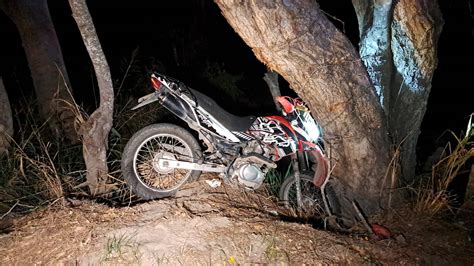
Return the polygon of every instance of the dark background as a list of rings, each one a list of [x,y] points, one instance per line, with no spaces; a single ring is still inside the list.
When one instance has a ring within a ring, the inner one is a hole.
[[[121,0],[117,1],[88,1],[89,8],[110,67],[115,84],[120,83],[134,50],[138,49],[130,76],[122,89],[137,98],[148,92],[146,86],[141,84],[138,77],[146,77],[146,70],[154,68],[180,79],[190,86],[202,91],[221,102],[224,107],[235,114],[243,115],[254,114],[261,115],[273,112],[273,104],[268,89],[262,79],[266,69],[255,57],[251,51],[229,25],[221,14],[216,4],[208,0],[178,0],[170,1]],[[422,160],[439,145],[443,145],[447,138],[439,138],[448,128],[458,134],[467,127],[468,116],[474,111],[472,98],[474,70],[474,19],[467,0],[441,0],[440,5],[445,23],[439,42],[439,64],[433,79],[431,92],[419,142],[419,156]],[[67,2],[68,1],[49,1],[51,15],[53,19],[75,95],[77,101],[91,107],[96,103],[97,89],[94,83],[93,70]],[[0,51],[0,74],[3,78],[13,106],[21,98],[32,94],[32,83],[28,67],[19,36],[14,25],[4,14],[0,12],[0,33],[2,44]],[[339,1],[319,0],[320,6],[328,14],[337,18],[332,20],[337,27],[344,31],[355,46],[359,42],[356,17],[350,0]],[[236,101],[208,82],[203,74],[210,65],[215,65],[232,75],[241,77],[237,84],[241,93]],[[283,93],[292,93],[283,80]],[[180,59],[177,64],[174,55],[174,50]]]

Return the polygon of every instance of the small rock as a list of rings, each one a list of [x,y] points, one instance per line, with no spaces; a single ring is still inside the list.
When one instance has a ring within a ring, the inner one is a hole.
[[[83,201],[71,198],[66,198],[66,201],[69,203],[70,207],[78,207],[82,205],[83,205]]]
[[[403,234],[400,234],[396,236],[395,239],[397,242],[403,245],[406,245],[407,243],[406,239]]]
[[[177,198],[187,198],[192,196],[194,196],[192,195],[196,193],[196,190],[194,189],[182,189],[178,191],[175,196]]]
[[[187,209],[190,212],[195,215],[212,212],[214,210],[212,206],[206,203],[193,201],[186,201],[184,202],[183,203],[183,207]]]
[[[0,233],[6,233],[10,232],[13,228],[14,224],[14,220],[10,215],[6,215],[6,217],[4,217],[1,219],[0,220]]]

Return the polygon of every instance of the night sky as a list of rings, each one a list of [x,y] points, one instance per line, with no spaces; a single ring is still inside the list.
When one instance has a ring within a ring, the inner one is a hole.
[[[188,85],[226,102],[225,108],[239,115],[255,114],[259,115],[271,113],[274,107],[268,89],[262,79],[266,68],[256,59],[251,51],[227,23],[215,3],[209,0],[189,0],[155,1],[136,0],[132,1],[118,0],[120,1],[87,1],[105,54],[109,63],[114,81],[121,78],[133,51],[138,48],[136,63],[137,75],[146,76],[145,66],[154,66],[164,70],[170,75],[182,80]],[[469,114],[474,111],[474,100],[471,96],[474,85],[474,11],[469,10],[467,2],[473,0],[441,0],[440,4],[445,22],[444,28],[439,42],[439,64],[434,76],[432,89],[419,143],[421,156],[434,149],[434,142],[447,128],[459,132],[466,127]],[[54,22],[76,98],[86,104],[93,104],[93,70],[67,2],[68,1],[49,1],[51,14]],[[32,83],[19,36],[14,25],[4,14],[0,12],[0,32],[3,47],[0,51],[0,74],[3,78],[13,106],[20,97],[31,94]],[[338,19],[333,21],[337,27],[344,31],[354,45],[358,43],[357,21],[350,0],[336,1],[324,0],[319,2],[323,10]],[[231,74],[242,75],[238,85],[242,92],[240,103],[228,98],[206,81],[202,74],[208,64],[216,64]],[[138,97],[146,93],[148,88],[137,88],[127,84],[129,88],[134,88],[131,94]],[[241,106],[250,95],[249,106]],[[282,80],[284,93],[290,93]],[[175,50],[180,59],[177,64],[174,55]],[[130,83],[136,80],[131,78]]]

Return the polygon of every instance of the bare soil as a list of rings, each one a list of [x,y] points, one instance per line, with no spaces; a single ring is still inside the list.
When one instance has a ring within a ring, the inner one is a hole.
[[[456,223],[414,214],[410,209],[393,210],[382,216],[371,218],[371,222],[376,222],[390,229],[395,237],[387,239],[372,238],[363,228],[355,228],[349,233],[339,233],[315,228],[310,224],[282,221],[281,216],[291,215],[273,201],[271,197],[226,186],[211,189],[203,180],[188,185],[174,198],[148,202],[129,207],[114,208],[88,201],[75,201],[71,204],[57,204],[14,220],[13,231],[0,235],[0,265],[62,264],[67,265],[217,265],[240,264],[306,265],[321,264],[370,264],[374,263],[407,265],[420,264],[451,264],[472,265],[474,261],[474,244],[467,240],[467,233],[463,226]]]

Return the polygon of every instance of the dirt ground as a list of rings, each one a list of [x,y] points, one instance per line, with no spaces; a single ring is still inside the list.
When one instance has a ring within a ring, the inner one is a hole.
[[[390,229],[395,237],[387,239],[373,239],[362,227],[349,233],[340,233],[313,228],[311,224],[283,221],[281,217],[289,214],[268,197],[255,193],[227,187],[210,188],[203,180],[189,185],[174,198],[143,203],[128,207],[114,208],[88,201],[64,201],[15,220],[12,232],[0,234],[0,265],[62,264],[67,265],[203,265],[260,264],[287,265],[340,264],[370,264],[374,263],[406,265],[421,264],[449,264],[474,265],[474,244],[468,241],[466,229],[458,223],[419,217],[406,208],[370,220]]]

